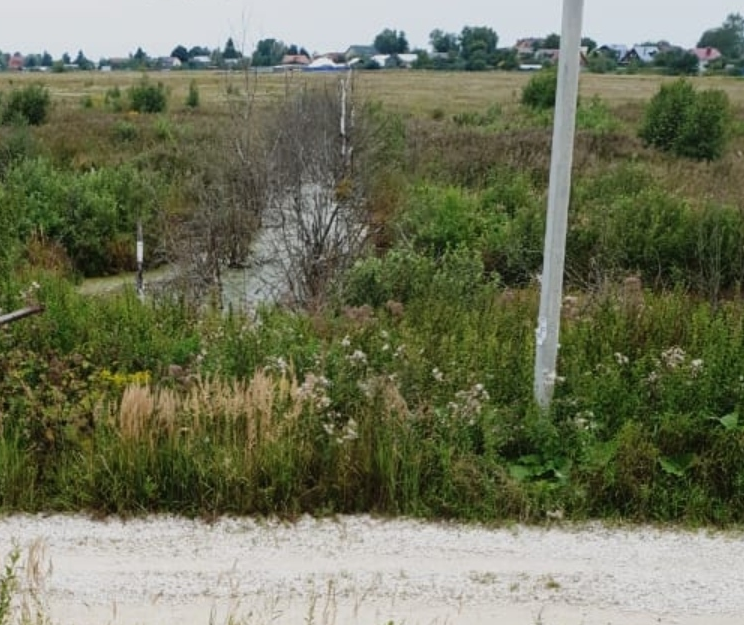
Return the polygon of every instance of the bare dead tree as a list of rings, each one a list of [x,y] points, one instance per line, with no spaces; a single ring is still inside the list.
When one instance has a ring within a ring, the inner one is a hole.
[[[193,202],[193,206],[171,221],[166,229],[169,260],[176,269],[175,283],[180,292],[187,294],[196,301],[203,301],[208,295],[217,306],[222,306],[224,269],[240,267],[249,261],[252,243],[261,225],[263,211],[268,201],[269,193],[264,139],[257,118],[260,113],[255,105],[253,80],[249,72],[245,72],[245,95],[229,97],[227,118],[225,122],[214,127],[214,136],[210,143],[200,145],[200,151],[193,156],[193,173],[183,194]],[[230,89],[228,97],[238,90]]]
[[[364,179],[355,169],[357,153],[363,151],[363,132],[355,107],[352,75],[349,73],[318,85],[316,80],[289,95],[279,108],[273,129],[274,137],[270,165],[270,182],[274,201],[267,211],[264,222],[265,232],[261,241],[262,254],[274,264],[274,277],[282,282],[284,300],[297,307],[317,306],[322,303],[334,281],[363,253],[369,234],[369,222],[364,203]]]

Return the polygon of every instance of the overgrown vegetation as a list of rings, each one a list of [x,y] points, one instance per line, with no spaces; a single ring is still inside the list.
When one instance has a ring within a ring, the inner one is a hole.
[[[45,313],[0,328],[0,505],[5,510],[81,510],[126,514],[161,510],[191,515],[368,512],[462,519],[543,521],[558,512],[566,519],[605,518],[726,525],[744,521],[744,383],[744,314],[738,300],[744,272],[740,136],[711,163],[657,153],[638,139],[644,111],[601,95],[582,99],[568,235],[567,275],[555,400],[549,412],[538,411],[532,400],[533,351],[550,147],[549,117],[523,108],[514,92],[453,115],[402,115],[375,101],[343,108],[337,80],[319,77],[258,98],[256,85],[241,86],[250,107],[232,90],[234,109],[202,99],[198,108],[188,107],[183,86],[182,106],[155,117],[131,115],[98,98],[92,108],[52,112],[68,121],[53,128],[4,128],[0,137],[0,249],[0,308],[4,312],[41,302]],[[140,300],[130,288],[94,296],[80,294],[72,277],[130,269],[137,220],[144,221],[149,262],[203,263],[201,279],[245,261],[258,224],[268,225],[269,205],[286,244],[299,240],[304,246],[283,269],[296,271],[297,291],[279,301],[221,307],[189,298],[178,283]],[[343,246],[347,217],[360,236],[352,255]],[[713,96],[699,105],[710,114],[718,110]],[[304,224],[311,217],[305,238],[288,236]],[[75,141],[59,141],[77,120]]]

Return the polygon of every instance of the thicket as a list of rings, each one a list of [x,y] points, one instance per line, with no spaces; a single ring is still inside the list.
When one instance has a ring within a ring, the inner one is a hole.
[[[157,215],[163,184],[157,176],[127,165],[114,168],[103,168],[80,173],[55,167],[47,158],[22,159],[8,167],[4,174],[0,191],[0,212],[6,224],[2,237],[8,241],[5,250],[32,250],[34,242],[58,246],[74,272],[84,276],[102,276],[134,268],[134,237],[138,218],[148,227]],[[154,229],[147,228],[152,238]]]

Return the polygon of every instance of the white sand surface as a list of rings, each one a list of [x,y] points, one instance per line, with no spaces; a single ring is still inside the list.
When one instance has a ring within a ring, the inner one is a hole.
[[[306,517],[294,523],[246,518],[221,518],[213,523],[159,516],[123,521],[119,519],[95,520],[79,515],[14,516],[0,517],[0,556],[8,554],[14,544],[20,547],[23,565],[33,543],[43,547],[44,587],[39,594],[45,619],[54,623],[82,624],[95,623],[199,623],[516,624],[559,624],[744,623],[744,532],[686,531],[635,526],[612,528],[597,524],[543,528],[520,526],[492,529],[481,526],[353,516],[319,520]],[[24,567],[17,572],[24,583]]]

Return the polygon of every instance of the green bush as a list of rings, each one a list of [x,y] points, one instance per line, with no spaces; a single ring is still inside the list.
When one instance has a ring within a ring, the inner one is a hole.
[[[121,89],[117,86],[108,89],[105,94],[104,101],[105,107],[113,112],[121,112],[123,109]]]
[[[127,165],[78,173],[55,168],[50,161],[40,158],[23,160],[7,169],[0,201],[0,212],[7,223],[7,230],[19,244],[24,245],[41,232],[47,240],[61,245],[73,263],[75,271],[87,276],[97,276],[133,268],[133,249],[127,253],[120,244],[124,237],[133,240],[138,216],[148,217],[154,213],[159,186],[157,177]]]
[[[547,69],[539,72],[532,77],[522,90],[521,103],[524,105],[534,109],[551,109],[555,106],[557,90],[557,72],[552,69]]]
[[[649,146],[680,156],[704,160],[713,160],[722,156],[728,138],[730,121],[730,107],[727,95],[719,90],[708,90],[697,93],[690,82],[684,79],[679,79],[673,83],[663,85],[647,106],[639,134],[640,138]]]
[[[144,79],[139,84],[130,87],[129,92],[130,103],[132,110],[141,113],[160,113],[165,111],[167,107],[167,96],[164,85],[161,82],[156,85],[151,84],[148,80]]]
[[[700,160],[712,160],[720,158],[723,154],[729,135],[728,131],[731,117],[729,100],[727,94],[720,90],[706,90],[697,94],[696,99],[680,130],[676,150],[679,155]]]
[[[41,125],[46,121],[51,101],[48,90],[40,85],[30,85],[11,92],[2,110],[2,124],[19,123],[32,125]]]
[[[190,108],[198,108],[200,103],[200,94],[195,80],[192,80],[189,85],[189,90],[186,101],[186,106]]]

